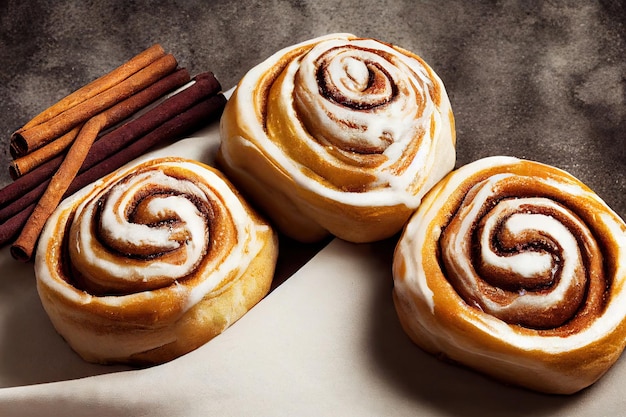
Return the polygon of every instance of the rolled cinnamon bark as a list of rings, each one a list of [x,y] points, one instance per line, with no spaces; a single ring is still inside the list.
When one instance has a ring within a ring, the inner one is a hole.
[[[16,155],[23,155],[40,147],[71,129],[78,124],[86,120],[143,89],[175,70],[178,64],[173,55],[169,54],[162,57],[120,83],[101,93],[75,106],[45,122],[14,134],[11,139],[11,147]]]
[[[9,174],[14,181],[21,176],[31,171],[40,165],[60,154],[72,144],[83,125],[82,122],[58,138],[50,142],[42,147],[22,156],[15,156],[13,161],[9,163]]]
[[[84,172],[102,160],[107,158],[133,141],[149,132],[206,97],[216,94],[221,90],[221,85],[212,73],[208,72],[196,75],[192,85],[165,100],[139,117],[124,124],[99,138],[92,147],[79,172]],[[0,224],[20,212],[41,197],[49,180],[64,160],[62,156],[58,156],[0,190]]]
[[[138,157],[157,145],[179,138],[196,130],[209,123],[218,119],[222,112],[227,100],[222,94],[218,94],[202,101],[180,114],[169,120],[154,130],[110,157],[103,160],[79,176],[69,189],[68,195],[109,173]]]
[[[107,123],[107,116],[104,112],[88,120],[83,127],[68,152],[58,170],[52,178],[41,198],[38,202],[17,239],[11,248],[11,254],[15,259],[26,262],[32,258],[36,243],[46,221],[59,204],[71,183],[76,176],[98,133]]]
[[[181,68],[112,107],[106,110],[107,116],[107,123],[102,129],[108,128],[123,120],[152,103],[167,93],[172,91],[190,81],[190,77],[187,69]],[[52,159],[63,152],[73,142],[82,124],[77,126],[61,137],[34,151],[16,159],[10,165],[9,170],[11,176],[14,180],[31,171],[45,162]],[[60,165],[60,159],[58,165]]]
[[[29,191],[23,190],[23,194],[19,194],[20,190],[13,187],[9,188],[15,196],[15,200],[5,205],[0,211],[0,222],[3,223],[7,221],[21,212],[27,207],[36,202],[43,194],[50,181],[50,179],[58,167],[57,167],[50,176],[45,179]],[[16,184],[14,183],[10,185]]]
[[[36,116],[27,123],[20,129],[16,133],[20,132],[47,121],[61,113],[114,86],[165,55],[165,52],[159,44],[156,44],[143,51],[115,69],[84,86],[65,97]]]
[[[25,209],[14,216],[10,218],[5,222],[0,225],[0,245],[4,245],[11,241],[16,237],[18,232],[22,229],[27,220],[34,210],[35,204],[33,203],[25,208]]]
[[[167,121],[130,145],[98,163],[89,169],[76,176],[65,193],[64,198],[79,190],[83,187],[120,167],[138,157],[154,146],[179,138],[219,118],[226,103],[226,99],[221,93],[210,97],[196,104],[192,107]],[[13,216],[4,220],[0,227],[0,245],[4,245],[14,238],[24,225],[35,208],[35,202],[25,206]]]

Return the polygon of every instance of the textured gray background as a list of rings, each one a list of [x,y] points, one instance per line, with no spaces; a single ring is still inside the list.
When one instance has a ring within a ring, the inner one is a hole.
[[[2,0],[0,6],[0,164],[8,165],[8,139],[10,134],[38,112],[70,92],[105,73],[157,41],[193,74],[209,70],[214,72],[225,88],[232,87],[248,69],[282,47],[330,32],[349,32],[398,44],[421,55],[445,81],[458,125],[458,166],[488,155],[505,154],[537,160],[563,168],[584,181],[622,216],[626,217],[626,99],[626,7],[623,1],[399,1],[266,1],[262,2],[208,1],[153,2],[143,1],[38,1]],[[0,169],[0,185],[10,181],[6,169]]]

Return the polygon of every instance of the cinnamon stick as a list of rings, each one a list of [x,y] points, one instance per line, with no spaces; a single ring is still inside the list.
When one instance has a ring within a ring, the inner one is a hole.
[[[22,212],[25,208],[39,200],[45,191],[50,181],[51,176],[58,170],[58,167],[49,177],[37,185],[32,189],[24,192],[22,195],[18,195],[16,199],[4,206],[0,211],[0,222],[4,222]]]
[[[65,97],[36,116],[23,126],[18,132],[28,129],[44,122],[96,95],[114,86],[165,55],[165,52],[159,44],[155,44],[108,73],[89,83]]]
[[[23,155],[42,146],[51,140],[63,134],[78,124],[83,122],[118,102],[127,98],[175,70],[177,66],[177,60],[170,54],[160,58],[123,81],[104,91],[42,123],[20,132],[16,132],[11,139],[11,146],[14,150],[16,155]]]
[[[222,112],[227,100],[224,95],[218,94],[200,102],[165,123],[109,158],[105,159],[80,175],[80,180],[72,185],[72,189],[78,190],[87,185],[112,172],[142,155],[159,144],[163,144],[180,138],[218,119]]]
[[[9,173],[12,179],[15,180],[21,176],[31,171],[42,164],[60,154],[73,142],[83,125],[82,123],[73,128],[69,131],[55,140],[50,142],[44,146],[27,154],[17,158],[10,162],[9,169]]]
[[[183,90],[166,99],[137,118],[126,123],[97,139],[84,162],[80,172],[87,170],[102,160],[107,158],[133,141],[140,137],[145,135],[176,115],[185,111],[194,104],[207,97],[215,94],[221,90],[221,86],[212,73],[208,72],[194,76],[194,83]],[[49,180],[64,160],[62,156],[58,156],[18,179],[0,190],[0,224],[20,212],[41,197]]]
[[[190,108],[167,121],[130,145],[98,163],[91,168],[76,176],[63,196],[65,198],[98,179],[112,172],[140,156],[154,146],[178,139],[218,119],[222,112],[227,100],[221,93],[210,97],[196,104]],[[37,203],[32,203],[13,216],[4,221],[0,226],[0,245],[4,245],[14,238],[23,227],[35,209]],[[17,253],[18,258],[21,253]]]
[[[31,204],[22,211],[10,218],[0,225],[0,245],[4,245],[15,239],[19,231],[22,230],[27,221],[29,217],[32,213],[36,204]]]
[[[102,113],[88,120],[80,131],[75,141],[71,146],[58,171],[52,178],[42,197],[38,202],[17,239],[11,247],[11,254],[15,259],[26,262],[31,259],[39,236],[47,220],[59,204],[77,173],[98,133],[107,124],[106,114]]]
[[[167,93],[172,91],[190,81],[190,77],[187,69],[179,69],[174,72],[157,81],[153,84],[106,110],[109,114],[107,118],[107,125],[103,128],[105,129],[118,123],[152,103]],[[50,142],[46,145],[12,161],[9,167],[9,171],[11,176],[14,180],[31,171],[42,164],[62,153],[72,142],[76,136],[82,124],[74,128],[64,135]],[[60,165],[60,158],[57,166]]]

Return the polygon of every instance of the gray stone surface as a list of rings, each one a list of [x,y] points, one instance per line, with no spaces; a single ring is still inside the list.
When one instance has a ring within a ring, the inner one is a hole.
[[[147,1],[37,1],[3,0],[0,4],[0,164],[9,165],[8,142],[10,134],[38,112],[70,92],[105,73],[153,43],[160,43],[193,73],[211,70],[228,89],[251,67],[284,46],[331,32],[348,32],[397,44],[418,53],[434,68],[446,84],[456,118],[458,139],[458,166],[488,155],[505,154],[537,160],[563,168],[587,183],[622,216],[626,216],[626,23],[626,6],[621,0],[592,2],[580,1],[553,2],[541,1],[341,1],[272,0],[264,2],[208,1],[151,2]],[[7,170],[0,168],[0,185],[9,182]]]

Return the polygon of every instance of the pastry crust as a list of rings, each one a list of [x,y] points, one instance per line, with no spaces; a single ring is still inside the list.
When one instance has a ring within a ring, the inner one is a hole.
[[[404,230],[396,248],[393,265],[394,286],[393,297],[401,324],[412,340],[425,351],[472,368],[504,382],[547,393],[571,394],[591,385],[609,369],[622,353],[626,340],[626,224],[595,193],[574,177],[556,168],[535,162],[505,157],[490,157],[469,164],[451,173],[431,190]]]
[[[220,129],[222,141],[218,154],[218,163],[238,187],[253,200],[284,233],[300,241],[317,241],[330,234],[355,242],[376,241],[398,233],[427,190],[453,168],[455,161],[455,135],[453,114],[443,83],[431,68],[417,55],[396,46],[347,34],[333,34],[304,42],[281,50],[248,72],[239,83],[222,114]]]
[[[65,200],[48,221],[40,239],[35,262],[38,291],[43,305],[55,328],[85,361],[101,363],[156,364],[171,360],[197,348],[222,332],[268,294],[273,276],[278,250],[277,234],[241,197],[220,172],[198,162],[180,158],[161,158],[145,161],[117,171]]]

